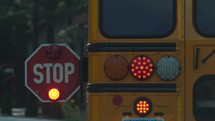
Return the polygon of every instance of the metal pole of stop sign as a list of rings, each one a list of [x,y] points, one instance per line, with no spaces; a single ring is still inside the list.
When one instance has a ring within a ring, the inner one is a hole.
[[[82,41],[81,45],[81,49],[80,54],[81,52],[80,65],[80,83],[81,81],[80,85],[81,101],[81,103],[80,108],[82,109],[86,108],[84,106],[86,102],[85,103],[86,99],[86,84],[88,80],[88,57],[84,55],[85,49],[84,44],[85,44],[84,42],[86,41]]]

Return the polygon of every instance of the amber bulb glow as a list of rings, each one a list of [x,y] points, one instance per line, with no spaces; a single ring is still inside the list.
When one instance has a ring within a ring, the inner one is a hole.
[[[60,96],[60,92],[57,88],[53,88],[49,90],[48,95],[50,99],[54,101],[58,99]]]
[[[139,98],[135,101],[134,108],[135,113],[140,116],[144,117],[150,114],[152,110],[152,105],[151,101],[147,98],[142,97],[140,98]]]

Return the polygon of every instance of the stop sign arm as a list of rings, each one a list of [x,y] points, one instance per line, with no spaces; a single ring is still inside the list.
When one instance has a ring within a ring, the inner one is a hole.
[[[51,102],[53,101],[49,97],[49,93],[54,94],[54,98],[55,97],[57,93],[52,93],[57,91],[49,91],[54,88],[58,89],[60,97],[54,101],[56,102],[65,102],[73,96],[80,88],[80,57],[66,44],[42,44],[26,59],[25,64],[25,86],[42,102]]]

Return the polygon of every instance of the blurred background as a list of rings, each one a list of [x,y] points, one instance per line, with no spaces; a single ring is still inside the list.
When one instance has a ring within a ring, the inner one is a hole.
[[[30,92],[27,89],[24,85],[25,81],[24,63],[27,58],[40,44],[47,43],[67,43],[79,56],[83,55],[83,45],[86,45],[87,41],[87,0],[0,0],[0,71],[0,117],[3,116],[33,117],[40,118],[56,119],[70,121],[86,121],[86,104],[82,101],[80,91],[73,96],[67,103],[42,103]]]

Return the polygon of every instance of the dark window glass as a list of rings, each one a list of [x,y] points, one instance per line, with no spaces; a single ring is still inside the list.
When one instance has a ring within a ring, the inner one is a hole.
[[[215,13],[214,15],[215,7],[215,0],[194,0],[194,19],[195,25],[197,30],[201,35],[210,37],[210,36],[214,37],[215,35]]]
[[[199,78],[196,82],[195,86],[194,87],[194,92],[193,107],[194,115],[197,121],[215,121],[215,75],[206,75],[208,76],[203,76]]]
[[[100,9],[100,27],[103,34],[108,37],[157,37],[166,36],[170,34],[175,26],[176,16],[176,9],[175,0],[101,0],[100,3],[101,8]]]

